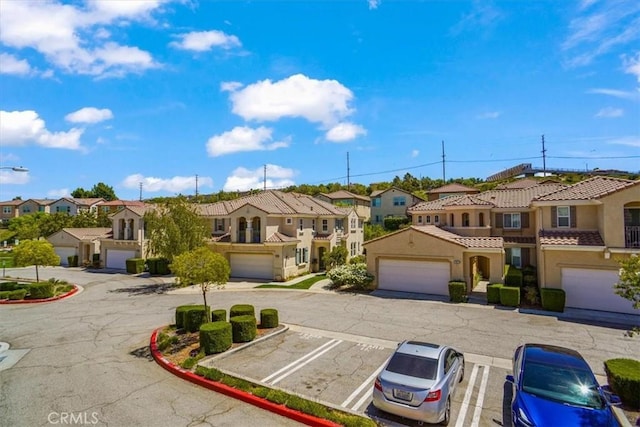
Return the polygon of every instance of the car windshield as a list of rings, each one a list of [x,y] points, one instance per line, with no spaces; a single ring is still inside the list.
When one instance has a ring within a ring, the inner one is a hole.
[[[390,360],[386,370],[395,373],[419,378],[432,380],[436,378],[436,373],[438,361],[435,359],[422,357],[414,355],[399,353],[395,353]]]
[[[600,409],[604,407],[605,403],[598,390],[598,386],[590,372],[565,366],[560,366],[534,362],[528,362],[525,367],[522,380],[522,390],[540,397],[572,405]]]

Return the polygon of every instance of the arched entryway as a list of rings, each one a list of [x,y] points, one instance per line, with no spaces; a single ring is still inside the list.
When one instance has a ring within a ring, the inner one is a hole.
[[[476,286],[481,282],[488,281],[490,277],[491,270],[490,269],[490,259],[487,257],[479,255],[471,257],[469,265],[470,269],[470,276],[472,281],[472,285],[475,291]]]

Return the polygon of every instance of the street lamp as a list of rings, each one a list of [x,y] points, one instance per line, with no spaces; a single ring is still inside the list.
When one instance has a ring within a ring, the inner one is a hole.
[[[0,167],[0,169],[7,169],[11,170],[15,172],[28,172],[29,170],[30,169],[21,166],[19,167]]]

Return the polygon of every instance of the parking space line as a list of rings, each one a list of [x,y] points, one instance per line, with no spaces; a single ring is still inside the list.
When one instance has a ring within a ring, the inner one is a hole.
[[[388,357],[382,365],[378,368],[351,394],[341,405],[342,407],[346,407],[357,395],[361,393],[363,389],[369,385],[370,386],[371,381],[377,376],[384,367],[389,359]],[[366,393],[351,409],[355,410],[365,402],[362,401],[372,393]]]
[[[456,422],[455,427],[461,427],[464,425],[464,421],[469,404],[472,395],[475,382],[479,367],[476,363],[473,368],[465,394]]]
[[[263,382],[268,382],[274,377],[289,369],[297,364],[302,362],[306,359],[313,356],[318,352],[323,350],[326,347],[330,345],[337,340],[330,340],[319,347],[308,353],[296,360],[261,380]]]
[[[486,390],[487,382],[489,374],[490,366],[484,366],[483,374],[480,387],[477,398],[475,410],[473,415],[473,419],[471,427],[478,427],[480,421],[480,417],[482,410],[483,403]]]
[[[289,365],[295,365],[278,377],[270,381],[270,384],[273,385],[292,374],[306,365],[329,351],[343,342],[342,340],[333,340],[328,343],[315,350],[309,354],[304,356],[296,361]],[[278,373],[276,373],[266,378],[271,378]],[[312,357],[308,358],[312,353],[316,353]],[[317,351],[323,348],[323,347],[327,347],[319,352]],[[281,369],[280,372],[284,369],[285,371],[287,367]],[[265,380],[264,382],[269,382],[269,380]],[[328,347],[327,344],[331,344]]]

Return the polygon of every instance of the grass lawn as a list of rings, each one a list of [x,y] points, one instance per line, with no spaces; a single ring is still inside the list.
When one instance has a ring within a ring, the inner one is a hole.
[[[11,268],[15,267],[14,266],[14,258],[13,254],[4,252],[0,252],[0,267]]]
[[[326,274],[321,274],[315,276],[296,283],[291,285],[282,285],[268,284],[257,286],[257,288],[271,288],[292,289],[309,289],[313,285],[319,281],[326,279]]]

